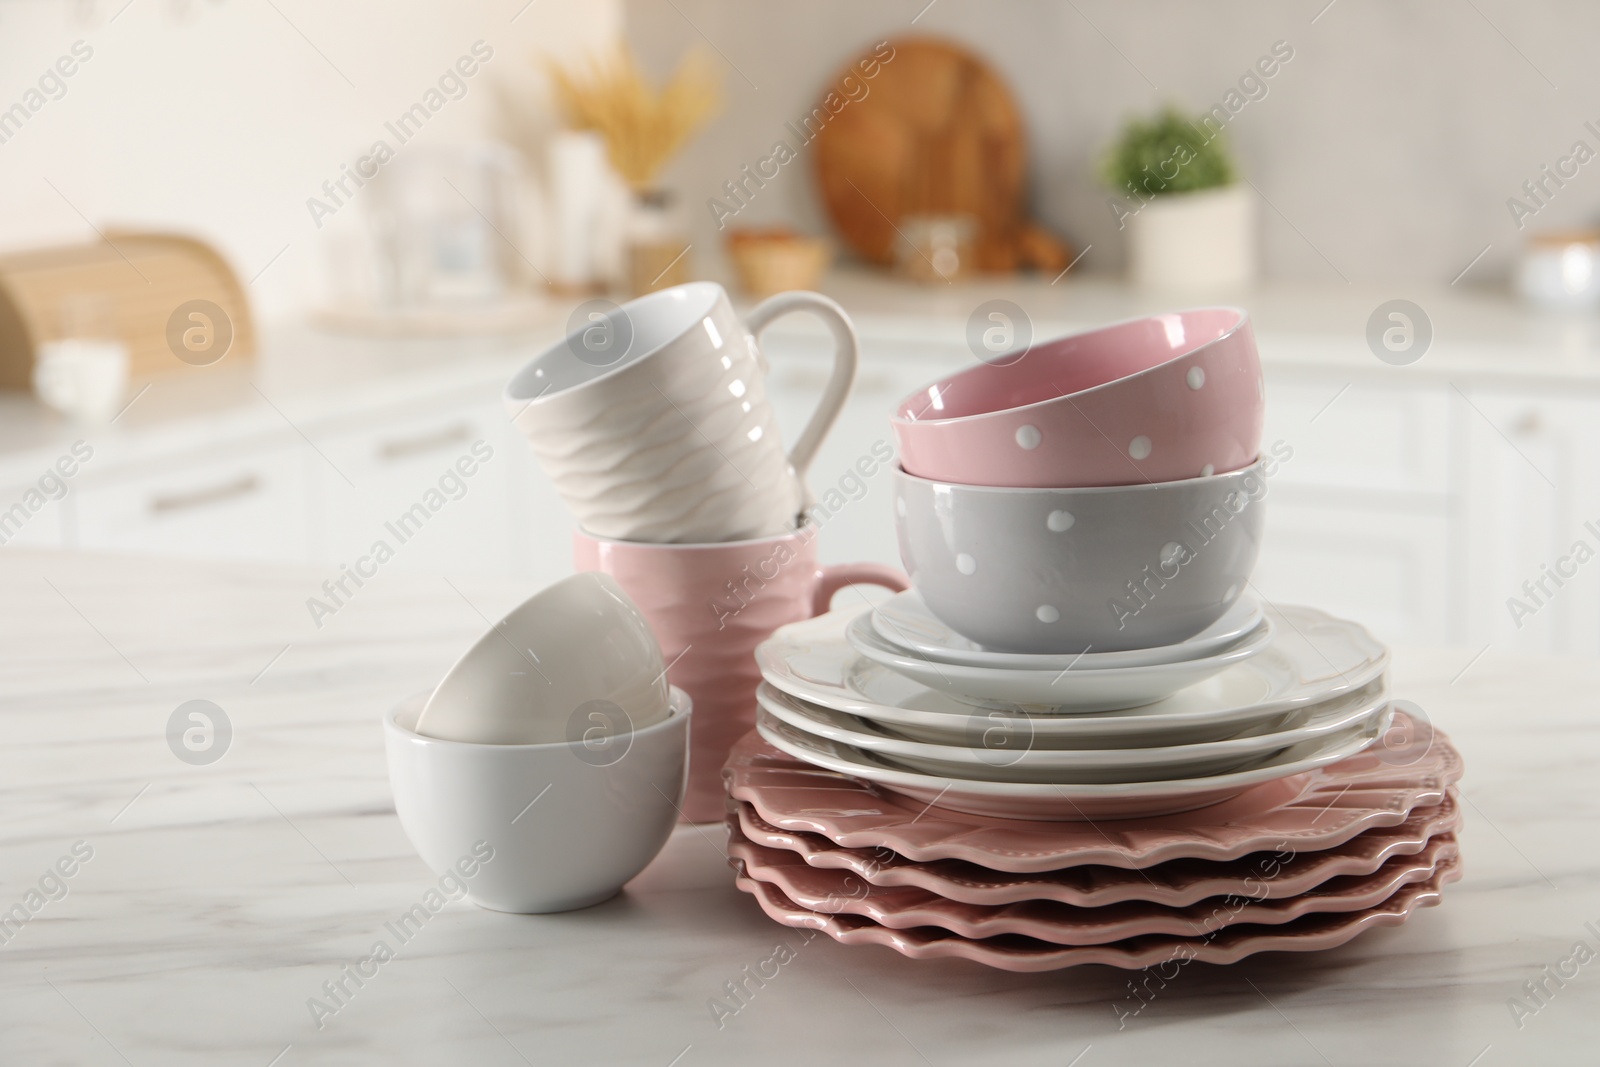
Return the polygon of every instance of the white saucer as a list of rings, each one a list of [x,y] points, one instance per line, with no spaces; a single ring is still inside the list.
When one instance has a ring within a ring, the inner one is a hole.
[[[1284,607],[1268,612],[1276,621],[1272,641],[1261,654],[1158,702],[1136,708],[1097,714],[1030,714],[1018,707],[1002,710],[1027,719],[1037,747],[1133,747],[1186,744],[1228,737],[1249,726],[1367,685],[1385,672],[1389,651],[1359,625],[1305,607]],[[842,610],[782,627],[755,651],[762,674],[773,687],[814,704],[869,719],[902,736],[933,743],[966,744],[966,725],[978,709],[856,653],[843,634],[856,615]]]
[[[1074,713],[1126,709],[1156,702],[1262,652],[1273,639],[1272,621],[1263,617],[1256,629],[1218,651],[1188,660],[1142,666],[1108,667],[1092,670],[1025,670],[940,663],[908,654],[881,638],[873,628],[868,613],[863,612],[849,622],[845,638],[861,654],[927,686],[979,707],[1028,707],[1041,712]]]
[[[932,614],[916,589],[901,592],[873,608],[870,624],[878,636],[905,653],[943,663],[1005,669],[1060,671],[1142,666],[1196,659],[1218,651],[1256,629],[1263,617],[1263,607],[1257,598],[1247,591],[1213,625],[1180,643],[1152,648],[1098,653],[1091,651],[1074,655],[1046,655],[990,651],[957,633]]]
[[[1029,731],[1032,720],[977,711],[967,719],[965,744],[940,744],[904,739],[868,719],[820,707],[763,684],[756,695],[762,709],[796,729],[882,757],[887,763],[930,774],[1009,782],[1078,783],[1137,782],[1222,774],[1274,755],[1293,745],[1345,731],[1387,711],[1387,683],[1382,677],[1363,688],[1245,730],[1231,738],[1203,743],[1122,749],[1082,749],[1037,747]]]
[[[795,758],[830,771],[862,779],[931,806],[988,817],[1050,821],[1080,821],[1168,815],[1218,803],[1254,786],[1337,762],[1365,750],[1385,734],[1394,713],[1391,709],[1352,728],[1290,747],[1246,769],[1213,776],[1133,783],[1050,784],[989,781],[925,774],[892,766],[882,757],[796,729],[763,709],[758,709],[757,730],[766,742]]]

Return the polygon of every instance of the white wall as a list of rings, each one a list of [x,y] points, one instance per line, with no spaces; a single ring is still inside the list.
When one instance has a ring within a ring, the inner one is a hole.
[[[1271,202],[1259,204],[1266,275],[1331,285],[1423,281],[1447,284],[1487,245],[1492,246],[1462,285],[1504,280],[1522,240],[1505,204],[1544,163],[1554,165],[1580,137],[1599,150],[1600,137],[1584,129],[1586,119],[1600,127],[1600,67],[1592,58],[1600,30],[1600,5],[1582,0],[1237,0],[825,0],[783,5],[722,0],[626,0],[628,38],[657,69],[709,38],[725,63],[728,110],[671,174],[699,226],[696,256],[720,242],[703,204],[740,166],[764,158],[785,122],[809,111],[842,64],[880,39],[918,33],[949,37],[980,54],[1007,79],[1022,109],[1033,148],[1031,180],[1038,215],[1090,252],[1079,268],[1089,272],[1121,269],[1122,245],[1094,168],[1122,120],[1171,100],[1196,110],[1212,106],[1280,39],[1294,47],[1295,57],[1228,126],[1245,173]],[[789,221],[824,229],[811,178],[812,159],[786,166],[738,222]],[[1600,222],[1599,161],[1587,165],[1534,219],[1541,228]]]
[[[217,242],[246,281],[266,268],[251,289],[259,313],[268,316],[299,311],[317,302],[323,265],[321,238],[305,201],[384,133],[383,124],[413,104],[478,39],[493,49],[493,58],[468,81],[465,95],[440,109],[412,145],[469,141],[495,134],[526,141],[536,131],[506,128],[504,103],[536,114],[545,87],[538,54],[573,55],[604,44],[621,31],[618,1],[489,0],[405,5],[369,0],[137,0],[123,9],[124,0],[8,0],[0,5],[0,112],[23,100],[42,74],[81,39],[94,53],[66,83],[66,94],[46,102],[0,148],[0,250],[94,237],[93,227],[119,224],[182,229]]]

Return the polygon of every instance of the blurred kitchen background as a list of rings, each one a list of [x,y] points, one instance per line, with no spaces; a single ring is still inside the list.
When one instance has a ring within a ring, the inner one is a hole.
[[[812,469],[813,488],[845,496],[823,533],[824,558],[896,560],[886,481],[854,475],[900,397],[955,367],[1016,344],[1149,311],[1221,301],[1251,310],[1267,370],[1268,438],[1293,448],[1274,483],[1260,591],[1363,619],[1390,641],[1600,656],[1600,210],[1600,72],[1590,58],[1600,7],[1567,2],[1241,2],[870,0],[783,5],[710,0],[468,0],[422,7],[296,0],[3,0],[0,10],[0,537],[9,546],[322,564],[335,577],[479,439],[494,455],[385,568],[496,577],[529,591],[569,570],[569,520],[503,412],[498,395],[510,372],[606,301],[695,277],[723,281],[743,307],[782,287],[820,288],[856,317],[864,353],[855,396]],[[795,435],[827,378],[826,335],[786,319],[765,343],[784,431]],[[1151,180],[1170,161],[1175,136],[1192,156]]]

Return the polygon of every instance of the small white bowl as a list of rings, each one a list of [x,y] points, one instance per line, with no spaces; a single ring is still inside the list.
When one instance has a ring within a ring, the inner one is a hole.
[[[496,911],[544,914],[586,907],[611,898],[655,857],[673,831],[686,786],[691,701],[682,691],[672,687],[667,719],[633,731],[610,729],[618,724],[598,721],[570,741],[524,745],[480,744],[436,739],[418,734],[414,727],[427,695],[421,693],[401,703],[384,718],[385,742],[396,812],[413,847],[434,872],[456,871],[474,903]]]
[[[574,727],[582,730],[592,714],[615,719],[619,710],[629,729],[640,729],[661,721],[668,713],[668,681],[660,647],[642,613],[610,575],[584,571],[548,587],[524,601],[462,654],[427,700],[416,727],[426,737],[483,744],[512,745],[559,743],[569,739]]]

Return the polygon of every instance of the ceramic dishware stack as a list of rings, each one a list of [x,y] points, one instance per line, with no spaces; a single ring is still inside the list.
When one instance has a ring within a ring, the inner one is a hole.
[[[576,569],[609,574],[641,609],[664,653],[666,680],[685,691],[695,704],[688,789],[680,813],[693,823],[721,819],[724,804],[719,772],[732,744],[754,724],[756,673],[752,650],[779,626],[826,610],[833,592],[847,583],[868,582],[904,590],[905,578],[891,568],[866,564],[824,568],[818,565],[805,472],[849,394],[856,368],[857,342],[851,322],[837,304],[820,294],[788,291],[764,300],[740,320],[719,284],[699,282],[661,290],[620,306],[597,310],[513,377],[502,399],[578,524],[572,553]],[[834,367],[813,416],[786,453],[767,394],[759,334],[776,318],[803,310],[821,319],[834,341]]]
[[[783,627],[759,647],[758,729],[740,740],[725,768],[733,862],[742,887],[778,922],[821,930],[846,943],[881,943],[913,957],[960,955],[1007,970],[1042,970],[1095,961],[1138,969],[1172,959],[1229,962],[1259,951],[1328,948],[1434,902],[1459,869],[1453,785],[1462,767],[1446,738],[1390,700],[1387,648],[1360,625],[1305,606],[1267,604],[1252,589],[1269,476],[1293,451],[1261,445],[1264,389],[1248,317],[1237,309],[1207,308],[1140,319],[1034,346],[931,384],[901,403],[893,420],[900,451],[893,503],[902,560],[913,586],[866,610],[832,612]]]

